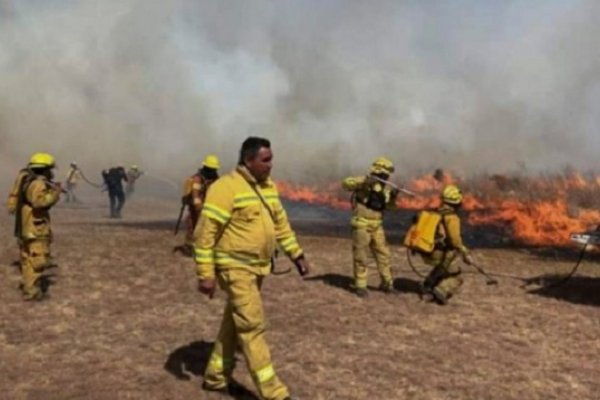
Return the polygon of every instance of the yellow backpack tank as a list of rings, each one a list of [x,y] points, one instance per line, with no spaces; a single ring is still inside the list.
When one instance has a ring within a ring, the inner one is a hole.
[[[438,226],[443,216],[439,212],[433,211],[422,211],[418,214],[416,222],[409,228],[404,240],[404,246],[405,246],[412,250],[424,253],[429,253],[433,252],[436,242],[438,230]]]

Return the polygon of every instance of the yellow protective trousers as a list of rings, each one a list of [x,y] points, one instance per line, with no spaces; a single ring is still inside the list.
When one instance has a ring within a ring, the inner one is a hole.
[[[226,386],[234,368],[235,351],[239,343],[249,370],[260,395],[264,400],[282,400],[289,396],[288,389],[275,374],[271,361],[270,351],[265,339],[265,319],[260,291],[263,277],[241,269],[218,270],[217,276],[221,288],[226,292],[228,297],[219,333],[204,376],[205,385],[215,389]]]
[[[426,263],[434,267],[425,280],[424,286],[427,290],[431,290],[435,289],[448,298],[452,297],[459,289],[463,283],[460,266],[454,262],[457,256],[457,252],[452,250],[436,250],[430,255],[422,257]]]
[[[21,246],[21,262],[22,288],[24,295],[28,299],[37,297],[42,295],[42,290],[41,281],[45,268],[49,266],[51,259],[50,260],[49,240],[43,240],[38,239],[25,241]]]
[[[366,288],[368,279],[367,264],[368,253],[370,252],[375,259],[383,286],[391,286],[393,282],[390,265],[390,251],[386,241],[384,230],[380,223],[376,226],[358,227],[354,226],[352,231],[354,283],[356,288]]]

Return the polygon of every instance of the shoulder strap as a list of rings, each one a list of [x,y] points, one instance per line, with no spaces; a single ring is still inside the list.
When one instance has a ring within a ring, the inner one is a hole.
[[[18,187],[17,202],[15,217],[14,234],[15,237],[20,239],[22,235],[22,209],[24,204],[30,204],[27,199],[26,192],[28,188],[32,181],[36,179],[36,175],[30,171],[27,171],[27,174],[22,177]]]
[[[275,217],[273,212],[266,201],[263,197],[259,190],[257,189],[255,184],[253,184],[250,182],[246,181],[256,194],[265,208],[266,208],[271,218],[273,223],[276,224],[276,222]]]

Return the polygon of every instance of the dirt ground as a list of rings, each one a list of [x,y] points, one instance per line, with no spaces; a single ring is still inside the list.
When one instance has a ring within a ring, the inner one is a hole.
[[[571,268],[577,253],[508,248],[489,243],[476,250],[479,261],[491,272],[499,274],[499,286],[486,286],[484,279],[467,268],[462,292],[444,307],[422,302],[416,293],[418,278],[409,268],[397,238],[393,234],[393,262],[398,294],[388,295],[373,290],[369,299],[359,299],[350,293],[351,249],[347,226],[304,219],[295,214],[300,239],[315,270],[308,282],[293,274],[268,278],[264,290],[269,340],[277,373],[299,399],[416,399],[425,400],[448,399],[599,399],[600,393],[600,264],[597,256],[585,262],[575,278],[562,287],[546,289],[542,286]],[[53,210],[55,241],[52,252],[59,266],[52,270],[51,299],[40,303],[23,303],[18,292],[19,269],[11,264],[19,256],[12,236],[12,218],[0,216],[2,249],[0,259],[0,399],[19,400],[218,399],[227,398],[201,391],[201,376],[220,321],[224,297],[222,293],[210,302],[196,292],[192,260],[170,252],[182,237],[174,238],[172,229],[178,202],[136,197],[126,207],[123,220],[108,220],[104,198],[89,198],[77,207],[60,204]],[[253,391],[253,386],[241,358],[234,378]],[[538,277],[526,289],[517,277]],[[373,267],[370,283],[376,287],[379,279]]]

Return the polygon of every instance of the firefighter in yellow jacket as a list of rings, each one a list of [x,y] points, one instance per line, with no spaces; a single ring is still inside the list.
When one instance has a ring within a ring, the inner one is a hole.
[[[78,182],[81,178],[81,172],[76,162],[71,162],[69,169],[65,177],[65,185],[66,195],[65,202],[79,202],[79,200],[77,199],[75,191],[78,185]]]
[[[217,281],[228,297],[220,330],[204,376],[203,389],[211,391],[217,391],[235,395],[243,390],[230,379],[234,368],[235,350],[239,346],[243,353],[249,370],[262,399],[269,400],[291,400],[288,390],[276,375],[265,338],[265,319],[260,291],[263,280],[271,271],[273,255],[277,245],[282,248],[303,276],[309,272],[309,266],[290,226],[285,212],[280,201],[276,187],[269,177],[272,164],[272,153],[269,140],[250,136],[242,145],[239,164],[235,170],[217,180],[211,187],[207,195],[195,233],[195,259],[199,281],[199,291],[213,297]]]
[[[21,248],[21,257],[22,289],[25,300],[41,300],[45,294],[45,288],[43,282],[43,270],[50,265],[50,245],[52,238],[49,209],[58,202],[61,191],[60,185],[52,182],[53,174],[52,170],[55,166],[54,156],[46,153],[36,153],[32,157],[28,166],[30,173],[19,185],[16,209],[15,233]]]
[[[360,297],[368,296],[367,283],[367,258],[370,251],[374,256],[381,279],[380,288],[387,293],[393,292],[393,279],[390,266],[390,251],[386,241],[385,233],[382,225],[384,211],[395,206],[398,190],[389,186],[385,182],[394,171],[394,167],[391,161],[381,156],[373,162],[368,176],[350,177],[343,180],[342,186],[345,190],[352,191],[353,214],[351,222],[352,226],[353,252],[354,287],[356,294]]]
[[[457,292],[463,282],[460,266],[453,261],[460,255],[466,264],[472,264],[473,260],[461,237],[461,222],[457,212],[462,205],[463,195],[460,189],[454,185],[448,185],[443,190],[441,196],[442,204],[438,210],[442,217],[438,227],[437,241],[431,254],[423,256],[424,261],[434,267],[423,283],[422,288],[425,296],[439,304],[445,305],[451,296]]]
[[[219,158],[215,155],[207,155],[204,160],[200,169],[193,175],[187,178],[184,184],[184,189],[182,199],[182,206],[187,208],[185,245],[175,248],[185,255],[191,256],[193,251],[194,239],[194,230],[198,222],[205,199],[207,191],[210,186],[219,176],[218,171],[220,167]]]

